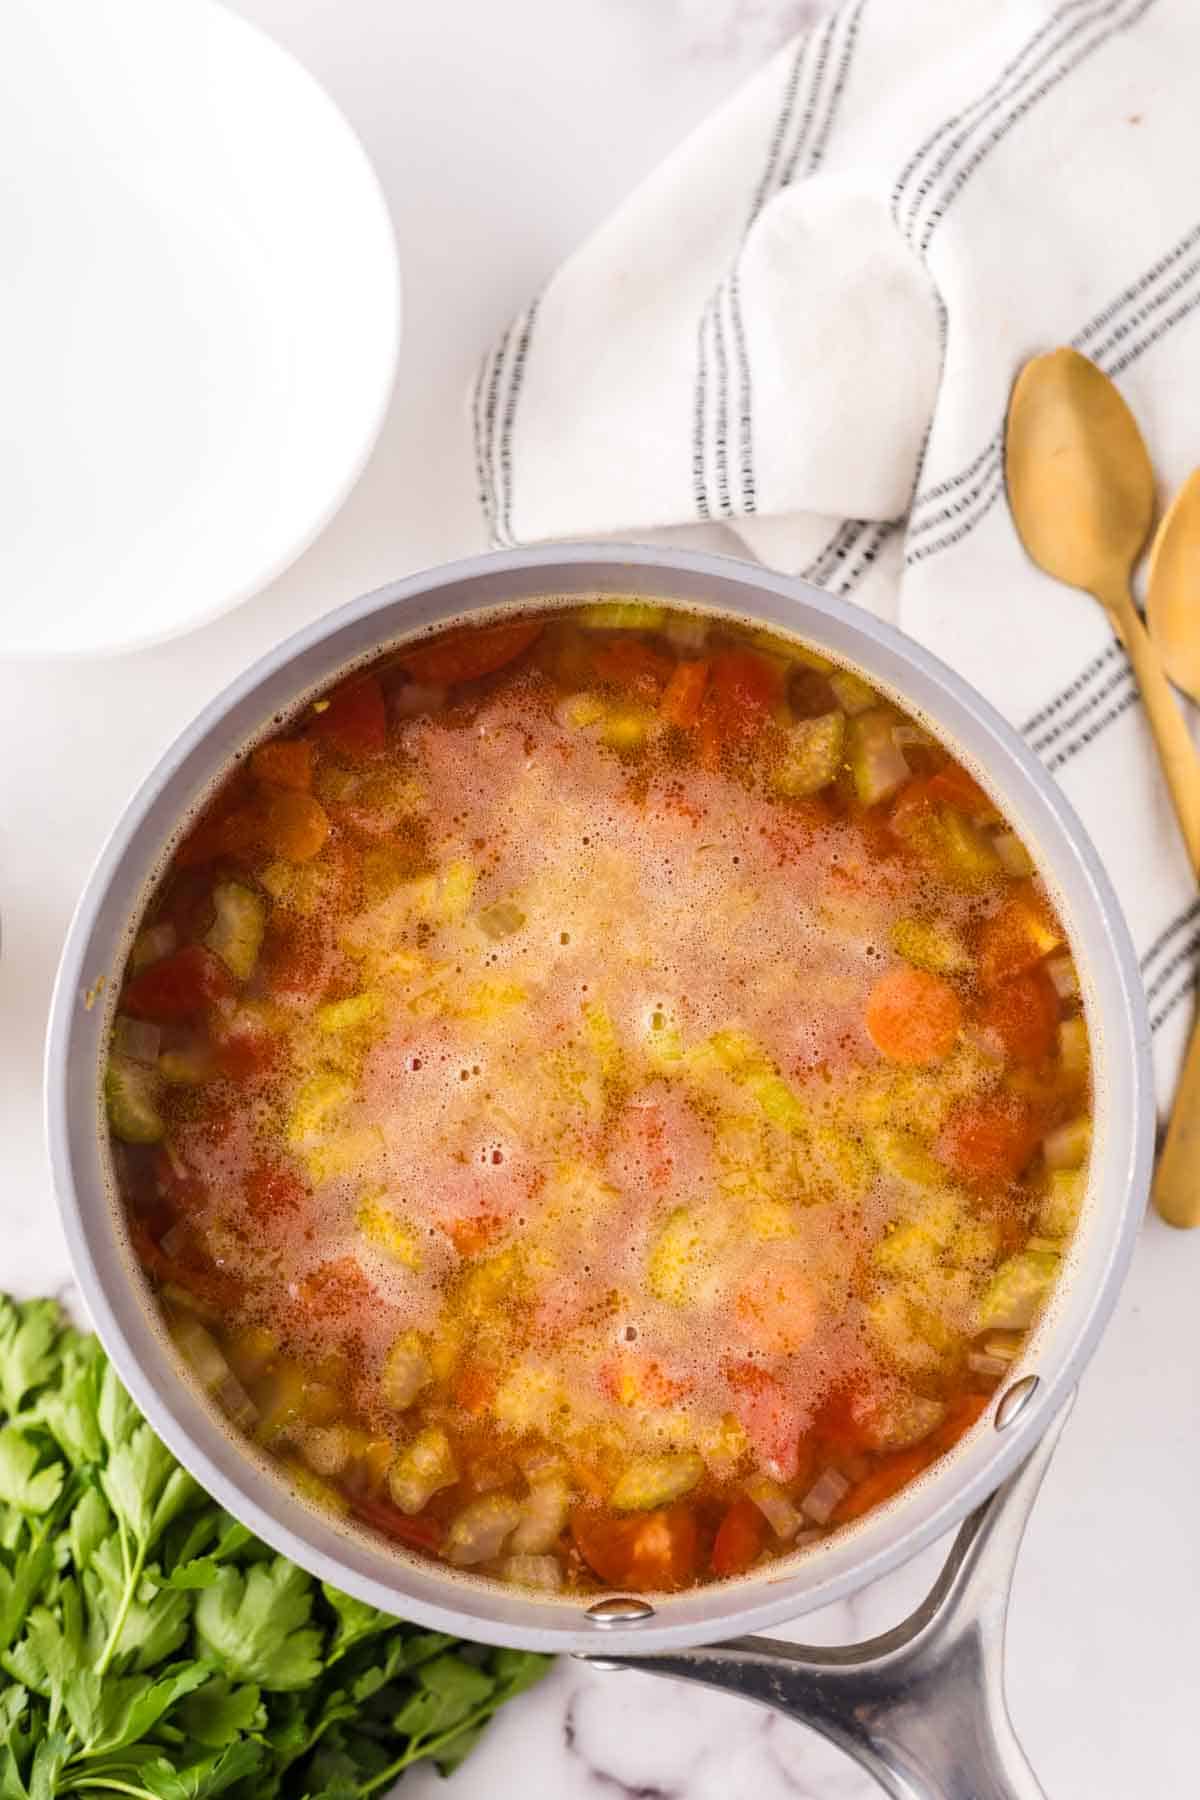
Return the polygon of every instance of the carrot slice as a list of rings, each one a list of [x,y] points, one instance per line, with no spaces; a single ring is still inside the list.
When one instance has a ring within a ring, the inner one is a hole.
[[[305,792],[311,790],[313,775],[313,751],[311,743],[305,739],[288,739],[269,742],[258,746],[252,753],[250,761],[252,774],[258,780],[280,787]]]
[[[301,862],[311,860],[323,847],[329,835],[330,821],[325,809],[312,795],[289,788],[264,786],[258,813],[260,840],[267,852],[286,861]]]
[[[868,997],[865,1020],[868,1033],[879,1052],[894,1062],[910,1065],[923,1065],[942,1060],[954,1046],[962,1021],[962,1006],[954,989],[944,979],[929,972],[906,965],[892,969],[879,978]]]
[[[602,682],[638,693],[648,699],[657,699],[674,671],[671,658],[633,637],[625,635],[598,646],[592,657],[593,670]]]
[[[993,988],[1034,967],[1062,942],[1062,935],[1050,907],[1031,884],[1025,883],[1010,895],[998,912],[984,923],[980,935],[979,958],[980,977],[984,988]]]
[[[842,1524],[858,1518],[892,1497],[925,1470],[935,1458],[937,1452],[923,1444],[893,1454],[849,1490],[832,1515],[833,1524]]]
[[[1048,1055],[1055,1044],[1061,1008],[1055,985],[1039,967],[1010,979],[985,996],[978,1012],[979,1023],[998,1038],[1008,1059],[1028,1065],[1036,1065]]]
[[[709,679],[709,663],[704,660],[680,662],[669,679],[660,704],[660,713],[667,723],[684,730],[693,728],[699,719],[701,705]]]
[[[581,1556],[601,1579],[613,1587],[644,1591],[675,1591],[689,1584],[695,1578],[700,1558],[700,1541],[696,1517],[686,1502],[631,1517],[616,1517],[586,1506],[575,1507],[571,1522],[572,1535]]]
[[[765,1518],[757,1505],[743,1494],[731,1504],[718,1529],[711,1554],[711,1567],[716,1576],[726,1578],[745,1572],[755,1561],[765,1544],[767,1527]]]
[[[410,1517],[385,1500],[361,1496],[351,1500],[352,1509],[358,1517],[378,1531],[407,1547],[431,1554],[436,1553],[442,1542],[445,1530],[436,1519],[421,1517]]]
[[[490,674],[512,662],[532,646],[543,630],[543,621],[525,619],[457,630],[428,643],[401,652],[400,661],[414,681],[436,685],[451,685]]]
[[[726,742],[747,742],[759,733],[781,691],[781,677],[775,665],[749,651],[730,649],[717,654],[711,665],[711,690],[720,737]]]
[[[997,810],[993,802],[976,780],[957,762],[949,760],[927,782],[927,792],[930,798],[956,807],[974,818],[998,818]]]

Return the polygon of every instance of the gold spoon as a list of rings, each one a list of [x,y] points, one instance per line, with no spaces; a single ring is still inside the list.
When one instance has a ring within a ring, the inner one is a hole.
[[[1008,492],[1017,529],[1030,556],[1046,572],[1093,595],[1102,604],[1133,665],[1193,869],[1200,875],[1200,762],[1160,660],[1130,596],[1129,578],[1150,529],[1154,500],[1152,467],[1137,424],[1115,387],[1095,365],[1074,350],[1060,349],[1029,361],[1014,386],[1007,423],[1005,452]],[[1194,1032],[1155,1181],[1154,1199],[1165,1220],[1181,1226],[1200,1224],[1200,1031]],[[1165,527],[1155,551],[1159,582],[1184,561]],[[1179,517],[1191,517],[1191,501]]]
[[[1147,615],[1151,636],[1175,685],[1200,700],[1200,473],[1198,469],[1185,481],[1157,529],[1150,557]],[[1190,1228],[1200,1224],[1200,1017],[1193,1027],[1155,1177],[1154,1201],[1162,1217],[1173,1225]]]
[[[1192,865],[1200,874],[1200,762],[1160,661],[1130,594],[1130,573],[1149,533],[1154,505],[1153,475],[1148,453],[1133,416],[1113,384],[1094,364],[1073,349],[1059,349],[1027,362],[1015,383],[1008,413],[1005,452],[1008,493],[1018,531],[1031,558],[1050,575],[1092,594],[1103,606],[1133,665]]]

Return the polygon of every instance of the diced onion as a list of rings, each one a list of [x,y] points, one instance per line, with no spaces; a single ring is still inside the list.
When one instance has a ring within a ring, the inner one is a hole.
[[[196,1318],[188,1316],[175,1322],[171,1330],[173,1340],[199,1382],[209,1391],[216,1391],[228,1380],[235,1380],[229,1367],[214,1338]]]
[[[521,1507],[512,1497],[501,1495],[488,1495],[467,1505],[452,1522],[445,1546],[445,1555],[449,1561],[459,1566],[469,1566],[489,1560],[498,1555],[521,1518]]]
[[[820,1525],[826,1524],[850,1488],[850,1482],[835,1469],[830,1468],[825,1470],[802,1500],[801,1509],[804,1514]]]
[[[187,1226],[178,1221],[164,1234],[161,1240],[161,1248],[168,1257],[177,1257],[187,1247],[190,1235]],[[193,1311],[198,1310],[192,1306]]]
[[[796,1535],[793,1544],[793,1551],[809,1547],[822,1541],[825,1535],[821,1530],[813,1528],[807,1528]]]
[[[895,724],[892,730],[893,743],[902,748],[931,746],[936,742],[929,733],[917,725],[907,722]]]
[[[300,1447],[305,1460],[315,1473],[324,1477],[333,1477],[343,1472],[350,1460],[352,1452],[352,1441],[348,1430],[343,1424],[323,1427],[313,1427],[306,1432]]]
[[[410,719],[440,711],[446,702],[447,690],[444,686],[407,682],[394,690],[391,699],[391,709],[395,717],[402,719]]]
[[[708,640],[709,626],[706,620],[697,617],[668,615],[662,627],[662,634],[678,651],[697,652],[704,648]]]
[[[1024,879],[1034,875],[1034,865],[1025,846],[1017,835],[1009,830],[995,833],[992,840],[996,854],[1005,872],[1014,878]]]
[[[520,1553],[540,1553],[550,1550],[566,1525],[571,1499],[569,1486],[563,1477],[553,1475],[534,1482],[522,1507],[522,1517],[513,1534],[512,1549]]]
[[[1061,1256],[1063,1247],[1061,1241],[1052,1238],[1041,1236],[1034,1236],[1029,1238],[1026,1247],[1027,1251],[1037,1254]]]
[[[990,1357],[1002,1359],[1009,1364],[1019,1355],[1023,1343],[1022,1333],[1014,1332],[992,1334],[983,1341],[983,1353]]]
[[[232,1422],[247,1430],[259,1417],[258,1409],[243,1386],[233,1373],[229,1372],[213,1390],[213,1397]]]
[[[190,1314],[211,1324],[221,1322],[220,1308],[210,1302],[201,1299],[184,1288],[173,1283],[166,1283],[160,1291],[160,1298],[168,1308]],[[173,1228],[161,1242],[165,1250],[167,1238],[174,1236],[178,1228]]]
[[[477,916],[477,922],[487,936],[496,940],[512,935],[526,923],[526,914],[512,900],[500,900],[481,910]]]
[[[149,927],[140,933],[134,943],[130,957],[130,971],[136,974],[151,964],[167,956],[175,949],[177,942],[177,932],[174,925],[164,921]]]
[[[432,1379],[432,1369],[428,1355],[418,1334],[410,1331],[404,1333],[395,1341],[385,1360],[381,1382],[384,1397],[388,1404],[400,1410],[406,1409],[415,1399],[420,1390]]]
[[[1002,1357],[989,1355],[984,1352],[972,1351],[967,1356],[967,1367],[973,1373],[986,1379],[998,1380],[1007,1374],[1009,1367],[1009,1360]]]
[[[1078,998],[1080,994],[1080,986],[1078,972],[1072,957],[1064,953],[1048,958],[1045,968],[1060,997],[1067,1000]]]
[[[114,1023],[113,1040],[115,1050],[133,1061],[150,1066],[156,1065],[160,1051],[162,1034],[160,1025],[119,1015]]]
[[[1087,1159],[1091,1142],[1091,1122],[1086,1116],[1065,1123],[1046,1135],[1043,1144],[1043,1155],[1047,1166],[1052,1169],[1063,1170],[1079,1168]]]
[[[557,1558],[549,1555],[514,1554],[506,1558],[501,1566],[502,1578],[516,1585],[547,1592],[557,1592],[564,1582],[562,1568]]]
[[[797,1536],[801,1523],[801,1515],[780,1487],[765,1477],[757,1477],[745,1483],[745,1492],[763,1514],[775,1535],[784,1540],[791,1540]]]

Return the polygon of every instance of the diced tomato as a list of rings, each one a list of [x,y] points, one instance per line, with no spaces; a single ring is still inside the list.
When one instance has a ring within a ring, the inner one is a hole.
[[[416,646],[401,653],[400,660],[414,681],[431,685],[451,685],[491,674],[515,660],[533,645],[543,630],[543,621],[527,619],[501,622],[490,626],[465,628],[448,634],[435,643]]]
[[[444,1537],[444,1527],[436,1519],[420,1516],[411,1518],[385,1499],[357,1495],[351,1502],[352,1509],[358,1517],[378,1531],[406,1547],[430,1554],[437,1554]]]
[[[876,981],[867,1000],[865,1019],[868,1034],[881,1053],[896,1063],[919,1066],[942,1060],[954,1046],[962,1021],[962,1006],[955,991],[945,979],[925,970],[904,965],[889,970]]]
[[[735,1311],[740,1332],[750,1345],[769,1355],[791,1355],[799,1351],[811,1340],[817,1325],[817,1308],[810,1280],[801,1267],[792,1260],[775,1259],[759,1262],[752,1277],[736,1296]]]
[[[378,754],[387,747],[387,713],[382,688],[376,675],[352,678],[333,691],[324,707],[313,716],[311,727],[316,737],[343,755],[354,757]]]
[[[903,840],[909,839],[923,818],[933,814],[935,805],[928,778],[920,777],[908,781],[899,791],[891,803],[888,816],[891,831]]]
[[[870,1442],[870,1424],[875,1408],[874,1398],[869,1389],[858,1387],[839,1387],[828,1394],[822,1403],[813,1422],[812,1435],[835,1458],[848,1459],[862,1453]]]
[[[270,925],[262,955],[262,966],[271,992],[275,995],[296,999],[313,998],[323,993],[328,985],[331,971],[331,952],[326,936],[316,924],[282,919],[277,916]]]
[[[975,819],[998,818],[996,806],[979,783],[957,762],[950,760],[928,779],[926,786],[929,798],[954,806]]]
[[[1061,1009],[1058,995],[1053,983],[1041,968],[1034,968],[999,985],[984,997],[978,1015],[979,1024],[998,1038],[1008,1059],[1029,1065],[1036,1065],[1050,1053],[1056,1041]]]
[[[475,1359],[466,1361],[456,1375],[453,1391],[455,1403],[465,1411],[474,1414],[482,1413],[489,1405],[497,1390],[499,1382],[499,1371],[494,1367]]]
[[[461,1256],[471,1258],[481,1253],[494,1239],[503,1227],[503,1221],[498,1215],[487,1213],[471,1213],[439,1221]]]
[[[693,1509],[685,1502],[665,1508],[626,1517],[615,1517],[588,1506],[575,1507],[570,1524],[578,1552],[602,1581],[613,1587],[635,1591],[677,1591],[696,1579],[700,1557],[700,1535]]]
[[[252,852],[257,842],[258,825],[251,803],[252,790],[243,770],[233,777],[210,804],[174,854],[173,862],[177,869],[200,868],[218,859],[240,860]]]
[[[123,992],[121,1003],[122,1010],[136,1018],[163,1023],[184,1021],[195,1016],[211,1004],[230,997],[234,991],[233,979],[223,962],[201,944],[191,944],[152,964],[132,979]]]
[[[710,1558],[713,1573],[722,1579],[738,1575],[751,1567],[764,1547],[767,1531],[766,1521],[758,1506],[743,1494],[731,1504],[718,1529]]]
[[[795,1399],[777,1378],[757,1364],[740,1363],[727,1367],[726,1376],[731,1392],[732,1409],[746,1434],[762,1468],[776,1480],[789,1481],[795,1477],[800,1468],[800,1439],[805,1416]]]
[[[699,739],[698,756],[700,764],[705,769],[715,773],[720,767],[722,748],[722,736],[717,707],[710,692],[702,704],[699,720]]]
[[[928,1467],[937,1453],[926,1443],[890,1455],[848,1491],[833,1513],[832,1523],[842,1524],[861,1517],[899,1492]]]
[[[979,956],[980,977],[984,988],[993,988],[1034,967],[1061,942],[1061,934],[1049,905],[1031,884],[1025,882],[1005,902],[996,914],[984,922],[980,935]]]
[[[667,683],[660,705],[661,716],[670,724],[680,729],[690,729],[696,725],[709,678],[709,663],[705,660],[679,662]]]
[[[311,789],[313,777],[313,747],[306,738],[276,740],[260,745],[252,753],[250,761],[252,775],[258,780],[279,787],[305,792]]]
[[[686,1397],[694,1385],[687,1377],[668,1374],[657,1359],[642,1352],[622,1349],[604,1361],[598,1371],[598,1381],[603,1391],[618,1404],[631,1407],[638,1406],[668,1407]]]
[[[257,1217],[265,1221],[277,1221],[295,1216],[300,1212],[308,1197],[308,1188],[295,1172],[278,1163],[264,1162],[257,1165],[246,1178],[244,1190],[249,1209]]]
[[[711,668],[711,696],[719,735],[724,742],[746,742],[758,734],[781,693],[781,676],[775,665],[749,651],[738,649],[726,649],[714,658]]]
[[[601,682],[632,691],[647,699],[657,700],[672,675],[674,666],[670,657],[632,636],[623,635],[598,645],[592,657],[593,670]]]
[[[1029,1163],[1042,1134],[1035,1110],[1026,1102],[1009,1094],[996,1094],[958,1104],[951,1113],[934,1147],[938,1158],[957,1175],[971,1184],[984,1187],[1004,1184],[1016,1178]]]
[[[353,1314],[378,1301],[376,1290],[353,1255],[347,1255],[321,1264],[298,1282],[296,1293],[297,1302],[310,1317],[326,1321],[349,1322]]]
[[[130,1220],[130,1235],[141,1266],[160,1283],[176,1286],[191,1294],[198,1300],[227,1312],[237,1305],[242,1295],[242,1284],[235,1276],[203,1262],[198,1255],[175,1257],[164,1252],[142,1221],[133,1216]]]

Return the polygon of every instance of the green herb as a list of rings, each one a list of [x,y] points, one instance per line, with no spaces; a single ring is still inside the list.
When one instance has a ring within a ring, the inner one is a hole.
[[[498,1707],[542,1676],[546,1659],[517,1651],[489,1651],[399,1621],[320,1583],[272,1552],[206,1496],[146,1425],[95,1341],[72,1330],[49,1300],[17,1304],[0,1294],[0,1800],[52,1800],[56,1796],[126,1796],[133,1800],[359,1800],[381,1794],[414,1762],[431,1757],[446,1774],[463,1760]]]

